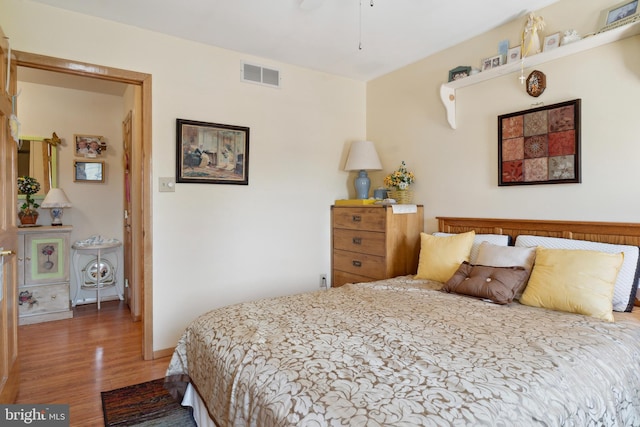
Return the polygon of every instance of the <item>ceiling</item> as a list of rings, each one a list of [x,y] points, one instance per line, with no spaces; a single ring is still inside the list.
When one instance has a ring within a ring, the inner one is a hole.
[[[180,0],[33,0],[41,3],[137,27],[252,55],[363,81],[367,81],[400,68],[522,16],[529,11],[537,10],[560,0]]]

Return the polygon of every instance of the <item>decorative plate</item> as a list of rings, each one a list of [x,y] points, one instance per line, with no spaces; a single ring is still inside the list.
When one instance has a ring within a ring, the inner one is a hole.
[[[538,97],[543,93],[546,88],[546,77],[544,73],[534,69],[526,79],[526,90],[529,95],[534,97]]]

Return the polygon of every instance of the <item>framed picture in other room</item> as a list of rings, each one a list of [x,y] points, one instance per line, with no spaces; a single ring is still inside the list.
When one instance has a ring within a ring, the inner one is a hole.
[[[93,158],[103,156],[107,148],[106,142],[102,136],[93,135],[74,134],[74,140],[75,156],[82,157]]]
[[[76,160],[74,163],[74,182],[86,182],[105,183],[105,161],[86,161]]]

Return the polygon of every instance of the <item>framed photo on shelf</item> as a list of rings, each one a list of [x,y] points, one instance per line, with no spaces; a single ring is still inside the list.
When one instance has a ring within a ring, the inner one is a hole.
[[[639,1],[637,0],[627,0],[620,3],[618,3],[606,9],[601,12],[601,31],[619,26],[640,19],[640,13],[638,9]]]
[[[519,61],[521,58],[521,46],[519,45],[509,49],[507,55],[507,63],[513,63]]]
[[[88,161],[76,160],[74,163],[74,182],[96,182],[105,183],[105,161]]]
[[[507,63],[507,57],[509,49],[509,41],[510,40],[506,39],[501,41],[498,44],[498,52],[502,57],[503,58],[502,62],[503,64]]]
[[[581,99],[574,100],[498,116],[498,186],[544,184],[581,183],[581,150],[580,146],[581,132]]]
[[[449,82],[461,79],[462,78],[467,77],[470,75],[471,71],[471,67],[469,66],[459,66],[449,71]]]
[[[560,32],[558,32],[544,37],[543,52],[546,52],[557,48],[560,44],[560,36],[561,36]]]
[[[503,56],[501,55],[497,55],[492,57],[483,59],[481,65],[481,70],[484,71],[503,65]]]
[[[223,124],[202,122],[182,119],[177,119],[176,126],[176,183],[185,183],[228,184],[248,185],[249,169],[249,137],[250,129],[246,127]]]
[[[102,156],[108,147],[102,136],[92,135],[84,135],[76,134],[74,137],[75,155],[79,157],[86,157],[93,158]]]

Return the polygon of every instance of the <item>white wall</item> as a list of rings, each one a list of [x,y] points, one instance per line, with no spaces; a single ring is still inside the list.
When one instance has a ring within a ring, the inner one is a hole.
[[[525,19],[523,18],[370,82],[367,86],[367,137],[377,143],[385,170],[377,175],[373,185],[380,184],[384,175],[397,167],[402,159],[416,175],[416,201],[425,204],[425,227],[431,231],[437,229],[436,216],[494,217],[636,222],[640,220],[640,167],[640,125],[638,103],[640,96],[640,36],[536,66],[547,75],[547,89],[538,99],[530,97],[518,80],[519,72],[457,90],[457,130],[450,129],[439,95],[440,84],[446,82],[449,70],[459,65],[479,66],[482,58],[496,55],[499,40],[510,39],[511,46],[520,45],[519,38]],[[537,101],[548,105],[577,98],[582,98],[582,183],[498,187],[497,116],[530,108]],[[597,30],[599,12],[612,4],[609,0],[564,0],[538,12],[547,22],[546,34],[573,28],[584,34]],[[525,77],[533,70],[525,69]]]
[[[240,301],[318,289],[318,273],[330,273],[330,206],[335,199],[348,197],[352,179],[343,170],[345,144],[365,136],[365,83],[354,81],[178,39],[46,6],[26,0],[3,0],[0,4],[0,23],[13,49],[148,73],[153,75],[153,262],[154,350],[173,347],[187,323],[205,310]],[[175,118],[250,126],[249,186],[189,184],[177,184],[175,193],[158,193],[157,178],[175,176]],[[243,60],[281,69],[283,79],[281,90],[240,82],[240,64]]]

